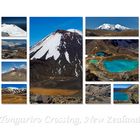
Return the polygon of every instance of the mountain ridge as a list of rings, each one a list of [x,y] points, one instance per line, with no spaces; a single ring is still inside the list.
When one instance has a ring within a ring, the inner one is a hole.
[[[106,30],[113,31],[117,31],[130,30],[130,28],[123,26],[119,24],[111,24],[105,23],[95,28],[97,30]]]

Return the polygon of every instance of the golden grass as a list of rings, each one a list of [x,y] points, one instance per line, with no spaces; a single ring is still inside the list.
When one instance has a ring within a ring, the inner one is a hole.
[[[24,95],[19,95],[7,94],[3,94],[2,97],[2,103],[5,104],[26,104],[26,96]]]
[[[79,90],[74,90],[60,89],[52,89],[40,88],[36,88],[34,87],[30,89],[30,91],[32,94],[47,95],[64,95],[68,96],[69,95],[73,95],[79,93]]]

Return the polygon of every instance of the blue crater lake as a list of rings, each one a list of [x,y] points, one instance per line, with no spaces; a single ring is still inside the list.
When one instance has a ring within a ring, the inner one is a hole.
[[[123,92],[115,91],[114,94],[114,100],[123,101],[129,100],[129,95],[127,93]]]
[[[103,52],[98,52],[97,51],[96,56],[105,56],[105,53]]]
[[[111,60],[107,60],[103,61],[104,68],[109,72],[114,73],[118,73],[123,72],[132,71],[138,68],[138,61],[136,60],[130,60],[120,59],[117,59],[113,60],[109,61]]]

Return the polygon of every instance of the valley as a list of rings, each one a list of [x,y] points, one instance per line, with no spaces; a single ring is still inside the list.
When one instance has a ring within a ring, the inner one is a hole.
[[[11,50],[9,49],[2,49],[2,58],[5,59],[25,59],[26,57],[26,49],[24,48],[16,48]]]
[[[26,49],[27,44],[26,40],[12,39],[3,39],[2,42],[2,59],[25,59],[26,57],[27,50]]]
[[[8,84],[3,84],[2,87],[2,103],[5,104],[26,104],[26,100],[27,98],[26,93],[27,95],[27,91],[24,84],[23,86],[22,84],[20,85],[12,84],[14,85]],[[20,87],[20,88],[17,87],[21,86]]]

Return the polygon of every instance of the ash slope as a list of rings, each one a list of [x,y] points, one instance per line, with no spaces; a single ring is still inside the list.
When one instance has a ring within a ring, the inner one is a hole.
[[[8,72],[2,74],[2,81],[26,81],[26,69],[23,68],[21,69],[12,70]]]
[[[91,104],[100,104],[98,103],[103,104],[107,104],[111,102],[110,98],[111,94],[111,89],[110,85],[96,85],[92,84],[94,85],[89,84],[91,85],[86,85],[86,103]]]

